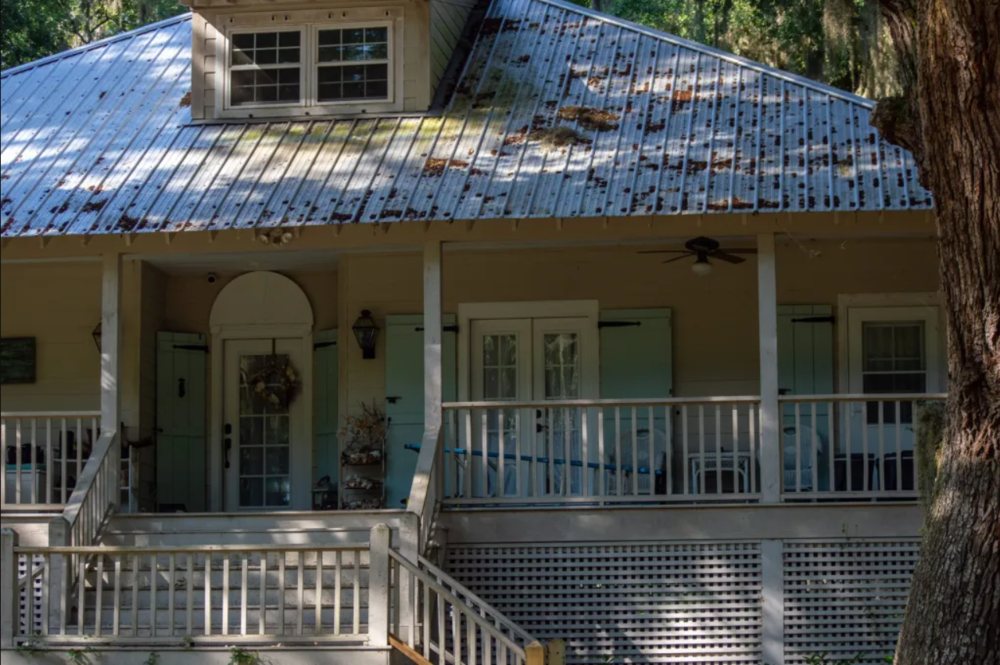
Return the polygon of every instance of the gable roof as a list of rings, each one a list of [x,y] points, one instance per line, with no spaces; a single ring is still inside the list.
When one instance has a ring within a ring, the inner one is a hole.
[[[181,17],[3,73],[0,85],[2,236],[92,234],[406,221],[775,212],[904,210],[931,208],[931,195],[919,185],[912,155],[881,140],[868,122],[873,103],[855,95],[558,0],[493,0],[451,99],[441,114],[302,121],[192,123],[185,100],[191,84],[191,16]]]

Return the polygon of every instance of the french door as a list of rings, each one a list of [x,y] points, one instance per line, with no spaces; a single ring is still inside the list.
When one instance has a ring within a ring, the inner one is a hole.
[[[594,322],[587,318],[554,318],[546,319],[473,320],[471,326],[471,399],[476,402],[542,402],[597,398],[597,342]],[[472,474],[479,486],[472,487],[476,495],[513,497],[546,494],[564,495],[581,493],[586,475],[581,430],[581,410],[565,407],[548,409],[540,406],[532,409],[485,409],[474,415],[471,464],[482,464],[482,470]]]
[[[304,462],[308,468],[309,451],[300,433],[304,406],[300,400],[286,399],[278,375],[283,367],[300,367],[302,340],[242,340],[226,342],[224,367],[225,423],[224,444],[226,487],[226,508],[230,511],[277,511],[304,508],[294,505],[295,482],[309,482],[309,476],[299,473]]]

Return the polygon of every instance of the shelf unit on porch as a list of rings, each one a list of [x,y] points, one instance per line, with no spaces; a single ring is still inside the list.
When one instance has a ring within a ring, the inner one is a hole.
[[[384,451],[380,460],[362,464],[352,464],[342,457],[341,462],[340,496],[341,510],[380,510],[385,508],[386,498],[386,469]],[[366,481],[371,483],[371,487],[351,486],[354,480]]]

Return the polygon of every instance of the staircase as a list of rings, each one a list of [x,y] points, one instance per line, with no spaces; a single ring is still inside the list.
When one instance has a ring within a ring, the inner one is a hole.
[[[259,516],[115,516],[104,525],[100,547],[20,548],[14,532],[3,532],[4,649],[53,650],[87,647],[114,654],[129,649],[154,649],[170,656],[162,664],[204,662],[191,657],[235,648],[293,654],[296,662],[311,663],[322,652],[328,657],[316,662],[359,665],[405,661],[434,665],[545,665],[544,649],[528,635],[414,551],[416,528],[412,515],[379,513],[377,517],[390,523],[364,529],[377,516],[360,514],[317,520],[315,515]],[[6,562],[22,556],[38,562],[26,576],[9,571]]]

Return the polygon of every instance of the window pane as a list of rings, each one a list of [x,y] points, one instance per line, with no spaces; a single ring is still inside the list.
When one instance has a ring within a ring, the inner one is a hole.
[[[245,507],[262,507],[264,504],[264,482],[262,478],[244,478],[240,480],[240,506]]]
[[[329,46],[319,48],[319,63],[340,62],[343,58],[341,46]]]
[[[320,46],[333,46],[341,44],[341,31],[337,30],[320,30],[318,36],[318,42]]]
[[[299,32],[284,32],[279,34],[279,45],[284,48],[289,47],[299,47],[301,44],[301,36]]]
[[[381,28],[368,28],[365,32],[365,39],[366,43],[386,42],[388,38],[388,29],[383,27]]]
[[[342,31],[343,44],[363,44],[364,40],[365,30],[360,28],[355,28]]]
[[[237,34],[232,36],[233,49],[248,50],[253,50],[255,40],[253,34]]]
[[[259,103],[276,103],[278,100],[277,87],[273,86],[257,87],[255,101]]]
[[[277,57],[278,64],[298,64],[300,61],[300,50],[297,48],[286,48],[278,51],[278,59]]]
[[[269,48],[273,48],[277,47],[278,37],[278,33],[256,33],[256,40],[255,47],[258,49]]]
[[[246,476],[262,475],[264,470],[264,448],[248,448],[240,451],[241,461],[240,471],[241,475]]]

